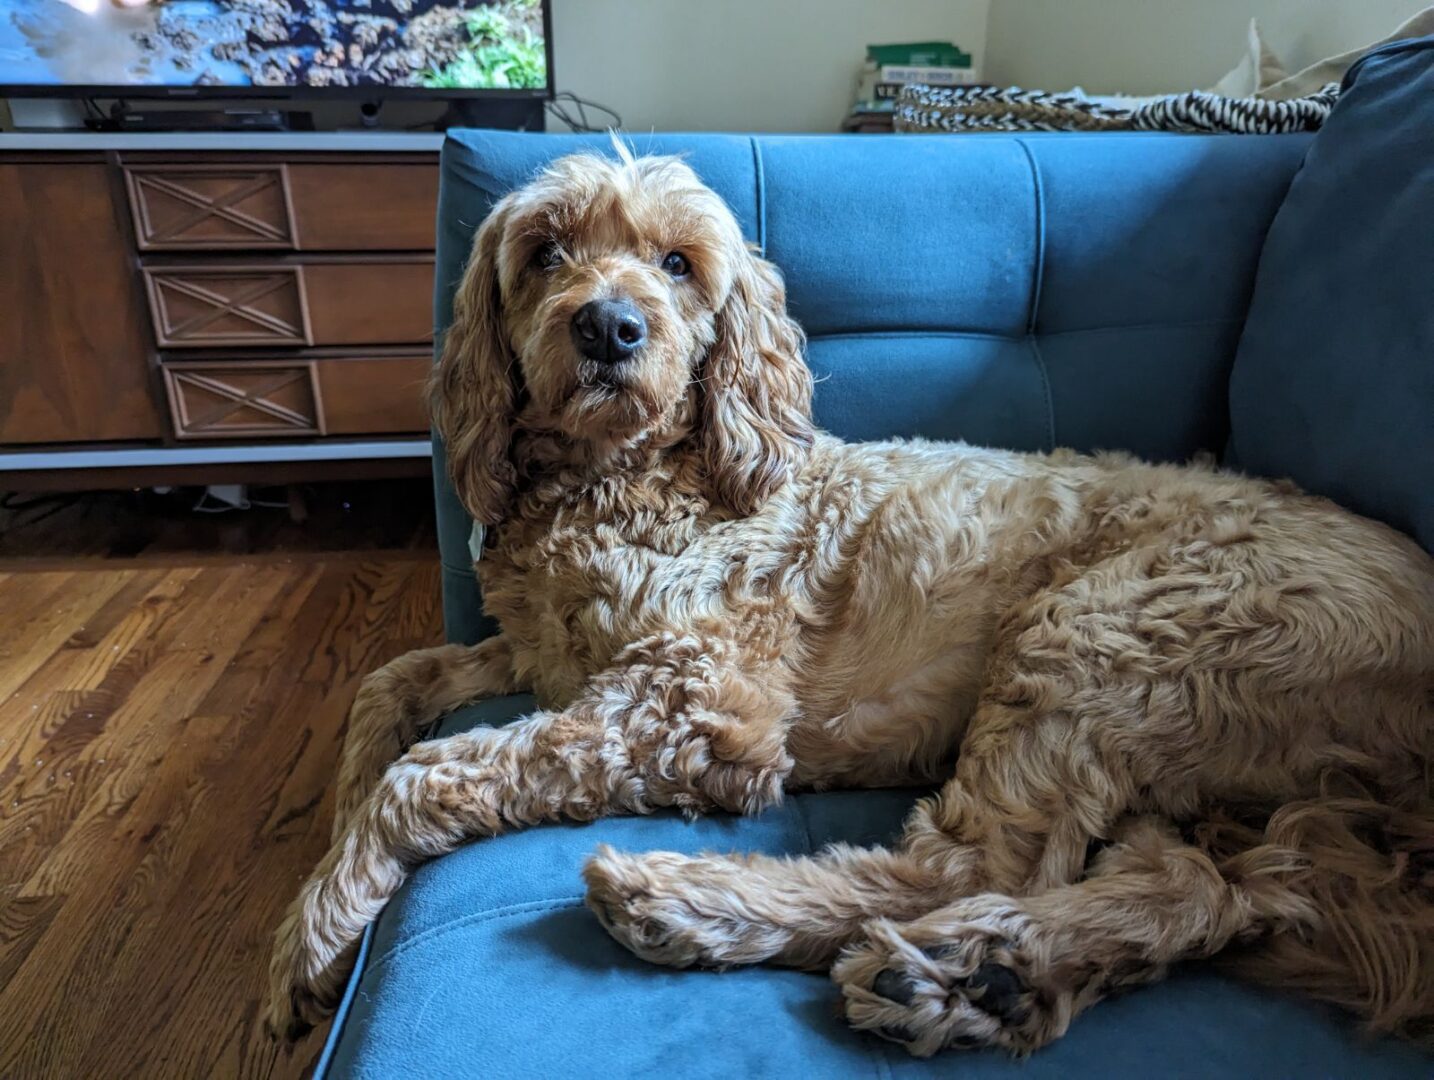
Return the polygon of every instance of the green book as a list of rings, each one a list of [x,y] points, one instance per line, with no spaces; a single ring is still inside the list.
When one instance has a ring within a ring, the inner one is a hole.
[[[894,66],[941,68],[967,68],[972,66],[973,56],[950,42],[921,42],[903,44],[867,45],[867,59],[879,67]]]

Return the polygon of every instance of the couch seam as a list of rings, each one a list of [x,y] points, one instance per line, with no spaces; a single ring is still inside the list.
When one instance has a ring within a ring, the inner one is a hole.
[[[1031,148],[1023,138],[1016,138],[1016,142],[1025,157],[1031,176],[1033,196],[1035,254],[1030,292],[1030,306],[1026,326],[1026,337],[1041,380],[1046,411],[1048,451],[1056,447],[1056,430],[1055,409],[1048,368],[1039,346],[1037,331],[1037,318],[1043,293],[1046,256],[1046,209],[1044,203],[1044,191],[1039,168]]]
[[[1022,338],[1018,336],[1010,336],[996,332],[973,330],[969,331],[940,329],[922,330],[903,330],[885,329],[828,331],[808,334],[808,341],[884,338],[899,339],[922,337],[935,337],[986,340],[1004,342],[1018,342]]]
[[[570,896],[538,901],[532,901],[504,906],[470,914],[441,923],[398,943],[368,964],[363,973],[365,978],[386,963],[414,946],[458,928],[528,914],[581,907],[583,903],[583,896]]]
[[[800,800],[793,800],[791,805],[796,809],[801,825],[806,845],[807,853],[811,855],[817,853],[811,830],[810,821],[807,815],[804,802]]]
[[[1023,152],[1030,170],[1033,187],[1034,209],[1035,256],[1029,315],[1027,321],[1027,335],[1036,334],[1036,321],[1042,295],[1046,255],[1046,246],[1044,192],[1039,170],[1032,151],[1023,138],[1016,138],[1016,142]]]
[[[1197,319],[1162,323],[1158,322],[1124,325],[1078,328],[1056,331],[1048,331],[1037,336],[1047,338],[1053,338],[1084,334],[1114,333],[1128,331],[1169,330],[1180,330],[1233,325],[1244,326],[1244,320],[1237,317],[1223,318]]]
[[[757,238],[757,244],[760,252],[765,258],[766,254],[767,242],[764,170],[760,146],[756,137],[749,137],[753,157]]]
[[[1037,335],[1024,330],[1015,334],[978,330],[955,330],[940,328],[914,329],[900,329],[884,328],[809,332],[808,341],[872,338],[893,338],[942,337],[966,339],[979,339],[1017,343],[1032,337],[1051,339],[1074,335],[1165,330],[1183,330],[1243,324],[1240,318],[1188,319],[1176,322],[1153,322],[1044,331]]]
[[[1046,411],[1046,422],[1048,441],[1046,449],[1053,450],[1056,446],[1056,428],[1053,398],[1047,364],[1040,349],[1038,338],[1033,334],[1027,337],[1028,348],[1034,361],[1041,381]]]

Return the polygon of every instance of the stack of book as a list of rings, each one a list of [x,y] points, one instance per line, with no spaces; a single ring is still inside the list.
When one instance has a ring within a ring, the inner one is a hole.
[[[917,43],[868,46],[866,58],[859,75],[854,103],[842,126],[843,131],[870,132],[888,132],[892,130],[892,115],[902,88],[909,83],[936,86],[980,85],[979,70],[973,65],[973,56],[950,42],[922,42]]]

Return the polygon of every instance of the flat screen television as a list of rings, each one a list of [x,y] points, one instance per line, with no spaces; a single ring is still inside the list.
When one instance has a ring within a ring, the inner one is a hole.
[[[392,98],[551,98],[551,18],[549,0],[0,0],[0,96],[120,98],[165,96],[241,98],[309,97]]]

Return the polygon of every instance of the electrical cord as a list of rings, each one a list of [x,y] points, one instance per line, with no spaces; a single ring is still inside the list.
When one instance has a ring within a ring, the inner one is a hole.
[[[622,128],[622,117],[613,109],[571,92],[558,92],[546,105],[547,113],[578,133],[593,133]],[[589,121],[587,110],[592,109],[609,117],[611,121],[595,124]],[[571,109],[577,110],[575,116]]]
[[[37,524],[72,506],[82,497],[82,493],[42,494],[26,499],[18,498],[16,493],[2,493],[0,497],[0,510],[9,511],[17,515],[32,509],[38,509],[42,511],[26,519],[7,522],[8,527],[0,531],[0,536]]]

